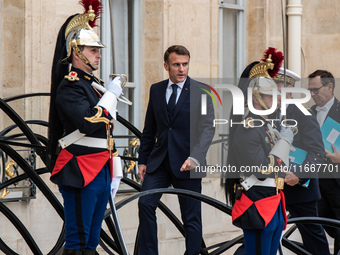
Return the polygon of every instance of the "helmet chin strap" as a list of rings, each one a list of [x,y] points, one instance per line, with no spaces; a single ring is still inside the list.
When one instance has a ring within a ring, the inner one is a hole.
[[[74,51],[79,58],[94,71],[97,69],[94,68],[93,67],[88,60],[84,55],[77,45],[75,40],[74,39],[71,43],[71,46]]]
[[[262,107],[266,110],[268,110],[268,108],[266,104],[264,102],[258,90],[254,89],[253,88],[253,93],[255,97]]]

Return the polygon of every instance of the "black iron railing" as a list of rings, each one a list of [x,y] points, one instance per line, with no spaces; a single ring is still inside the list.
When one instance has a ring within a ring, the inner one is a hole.
[[[27,199],[35,198],[36,189],[38,189],[63,221],[64,217],[63,206],[56,197],[41,177],[41,175],[50,172],[46,167],[37,168],[37,161],[38,157],[45,165],[46,161],[45,155],[47,142],[46,136],[35,133],[30,126],[38,125],[48,127],[48,122],[40,120],[24,120],[9,106],[8,102],[32,97],[50,96],[48,93],[37,93],[33,94],[23,95],[0,100],[0,110],[12,120],[14,124],[3,129],[0,133],[0,192],[14,191],[20,188],[19,183],[26,181],[27,187],[31,192]],[[176,189],[158,189],[140,192],[141,187],[137,173],[138,141],[141,137],[141,132],[121,116],[117,115],[117,120],[133,134],[128,136],[130,143],[124,149],[121,155],[125,172],[122,181],[136,192],[131,196],[117,203],[116,207],[117,211],[141,196],[158,193],[185,196],[199,200],[206,204],[215,208],[223,214],[231,215],[231,207],[220,201],[205,195],[186,190]],[[118,237],[123,231],[115,226],[110,210],[106,210],[104,221],[108,231],[101,230],[100,246],[109,254],[124,254],[125,244],[120,242]],[[316,224],[314,223],[340,228],[340,221],[315,217],[289,218],[288,223],[294,225],[283,235],[282,245],[296,254],[310,254],[303,248],[302,244],[289,239],[292,233],[296,230],[295,223]],[[33,254],[44,254],[28,229],[9,207],[6,200],[6,195],[0,201],[0,211],[11,223],[21,236]],[[243,236],[241,235],[233,239],[211,245],[208,248],[202,239],[201,254],[210,255],[220,254],[243,242]],[[159,208],[170,220],[176,227],[184,237],[184,230],[182,222],[177,217],[164,203],[160,202]],[[61,225],[61,230],[56,241],[47,254],[56,254],[63,246],[65,234],[64,227]],[[0,250],[4,253],[10,255],[19,254],[3,241],[4,230],[0,232]],[[133,255],[138,253],[138,239],[139,231],[137,230]],[[227,142],[227,137],[221,137],[222,139],[213,143],[216,144],[221,143],[224,149]],[[6,166],[11,171],[6,175]]]

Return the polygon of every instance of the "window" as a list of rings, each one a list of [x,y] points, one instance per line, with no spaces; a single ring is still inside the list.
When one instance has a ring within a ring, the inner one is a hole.
[[[220,84],[230,84],[237,85],[237,81],[242,72],[245,67],[245,17],[244,13],[245,9],[245,0],[220,0],[220,37],[219,45],[220,67],[219,72]],[[232,103],[231,93],[227,90],[223,90],[223,86],[219,87],[223,102],[228,107],[223,107],[222,111],[220,111],[220,117],[224,119],[229,117],[229,113]],[[228,125],[225,125],[219,132],[227,134],[228,130]]]
[[[245,0],[220,0],[220,9],[219,22],[220,26],[219,37],[219,53],[220,59],[219,68],[220,66],[219,73],[220,79],[219,84],[237,85],[238,80],[245,66],[245,54],[246,50],[245,45],[245,31],[246,27],[245,22]],[[219,111],[219,118],[229,120],[230,116],[230,112],[232,105],[232,97],[230,91],[225,89],[223,85],[217,87],[222,98],[223,106]],[[221,139],[227,138],[229,131],[229,123],[226,125],[219,125],[219,134]],[[223,143],[222,145],[221,164],[225,164],[227,152]]]
[[[244,13],[245,9],[244,4],[244,0],[220,0],[220,78],[235,78],[239,77],[241,73],[245,66],[245,17]]]
[[[141,84],[141,72],[142,74],[141,63],[141,0],[109,0],[102,2],[105,6],[101,21],[101,40],[108,47],[102,50],[101,77],[107,85],[109,79],[109,75],[114,73],[127,75],[128,82],[123,91],[125,97],[134,103],[132,106],[120,102],[117,109],[119,114],[141,130],[142,121],[141,106],[141,97],[142,91]],[[129,135],[127,129],[121,125],[115,124],[115,133],[121,135]],[[126,144],[126,141],[119,142],[117,139],[115,144]]]
[[[128,82],[123,91],[125,97],[129,99],[133,104],[131,106],[119,101],[117,109],[120,116],[127,120],[140,130],[142,125],[142,95],[142,76],[141,30],[141,0],[108,0],[103,2],[105,6],[101,21],[101,39],[107,48],[102,50],[102,54],[101,77],[107,85],[109,79],[109,75],[114,73],[119,74],[125,74],[128,78]],[[115,121],[115,126],[114,133],[115,143],[120,155],[125,155],[129,142],[133,140],[134,135],[127,130],[124,126]]]
[[[141,81],[141,31],[141,11],[140,0],[108,0],[107,6],[104,10],[101,21],[101,40],[108,47],[103,50],[101,72],[101,76],[105,83],[108,82],[109,74],[115,73],[128,75],[128,83],[123,91],[124,95],[134,103],[132,107],[128,107],[124,104],[120,103],[118,109],[122,116],[126,117],[128,112],[129,115],[128,120],[137,125],[142,122],[137,120],[135,109],[140,109]],[[112,10],[110,13],[110,6]],[[111,25],[113,22],[113,28]]]

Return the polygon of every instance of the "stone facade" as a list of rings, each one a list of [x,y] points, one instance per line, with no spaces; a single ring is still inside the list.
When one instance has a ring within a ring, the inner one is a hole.
[[[50,92],[50,73],[56,38],[59,28],[69,15],[83,11],[76,0],[61,0],[57,1],[45,0],[0,0],[0,97],[4,98],[25,93]],[[142,99],[142,115],[145,115],[149,89],[152,83],[168,78],[163,66],[163,54],[167,47],[173,44],[182,44],[187,46],[191,53],[190,76],[215,78],[219,77],[219,0],[140,0],[142,8],[142,39],[141,43],[142,53]],[[332,72],[338,78],[340,73],[336,60],[340,50],[338,46],[340,42],[339,16],[336,11],[340,6],[339,0],[302,0],[303,9],[302,22],[302,78],[317,69],[326,69]],[[257,0],[246,0],[246,64],[262,58],[262,53],[269,45],[282,50],[281,1]],[[9,208],[13,210],[31,232],[44,254],[53,246],[60,232],[62,221],[44,197],[37,190],[37,199],[22,202],[6,203]],[[204,238],[208,245],[227,240],[237,235],[241,232],[231,225],[231,219],[208,206],[203,205]],[[159,226],[160,254],[182,254],[184,250],[184,240],[170,222],[159,213]],[[43,97],[36,101],[26,99],[10,104],[24,119],[48,119],[49,98]],[[124,234],[130,251],[132,251],[138,222],[137,205],[133,203],[119,211]],[[25,243],[15,229],[4,217],[0,214],[0,237],[21,255],[31,254]],[[206,178],[203,182],[203,193],[225,202],[224,192],[218,178]],[[167,195],[162,200],[179,215],[177,199],[173,196]],[[0,130],[13,123],[0,111]],[[57,187],[49,182],[49,174],[41,176],[61,200]],[[220,154],[216,148],[209,152],[209,158]],[[35,132],[46,134],[46,129],[35,126]],[[130,194],[118,194],[117,202]],[[340,89],[335,89],[336,96],[340,97]]]

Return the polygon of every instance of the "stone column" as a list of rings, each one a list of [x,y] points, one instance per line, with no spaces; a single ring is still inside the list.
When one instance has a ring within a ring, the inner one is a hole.
[[[302,9],[301,0],[288,0],[287,8],[288,24],[288,46],[287,50],[288,56],[287,55],[288,64],[288,68],[301,76],[301,31]]]

